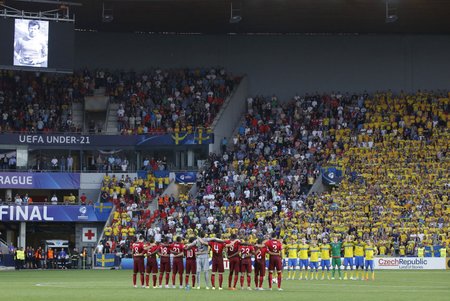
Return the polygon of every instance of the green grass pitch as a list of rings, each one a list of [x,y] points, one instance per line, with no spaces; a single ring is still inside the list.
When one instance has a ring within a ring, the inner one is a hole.
[[[10,271],[0,272],[0,292],[1,300],[9,300],[13,301],[24,300],[28,301],[39,300],[59,300],[63,301],[80,300],[87,301],[144,300],[179,301],[186,300],[205,301],[212,300],[217,301],[234,299],[247,301],[278,300],[356,300],[360,301],[375,300],[379,301],[383,300],[450,300],[450,271],[377,271],[376,281],[326,280],[302,281],[296,280],[282,281],[283,291],[250,291],[244,290],[230,291],[225,288],[221,291],[205,290],[203,280],[201,289],[187,291],[183,289],[151,289],[136,288],[132,287],[131,271],[123,270],[104,270],[82,271],[77,270],[53,271],[24,271]],[[224,287],[227,287],[227,274],[224,278]],[[267,288],[267,279],[263,286]]]

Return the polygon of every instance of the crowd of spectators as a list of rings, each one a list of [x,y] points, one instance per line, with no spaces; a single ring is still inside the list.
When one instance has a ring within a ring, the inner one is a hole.
[[[209,127],[224,101],[239,81],[239,77],[234,77],[228,74],[223,68],[201,69],[155,70],[138,74],[133,72],[110,74],[105,75],[106,92],[110,96],[111,100],[120,103],[117,111],[118,129],[122,134],[136,134],[173,132],[177,131],[186,132],[191,132],[198,127]]]
[[[81,125],[73,123],[71,106],[73,102],[81,101],[87,92],[82,74],[64,75],[34,72],[20,72],[16,71],[0,70],[0,114],[1,118],[0,129],[3,132],[18,132],[35,133],[44,132],[81,132]]]
[[[277,232],[284,239],[291,237],[326,237],[332,234],[351,234],[356,238],[373,238],[382,255],[414,255],[418,246],[443,246],[448,248],[450,244],[449,204],[448,200],[450,181],[449,175],[450,163],[448,158],[450,118],[449,95],[418,92],[414,95],[385,93],[359,95],[339,94],[296,97],[290,103],[280,104],[275,96],[269,99],[256,97],[248,100],[248,110],[244,121],[228,146],[225,141],[222,154],[212,154],[204,170],[199,173],[197,185],[200,191],[196,196],[184,195],[176,198],[165,196],[167,200],[154,212],[141,210],[136,224],[130,224],[135,230],[157,237],[164,235],[194,235],[200,228],[211,234],[222,232],[225,236],[240,231],[252,242],[265,233]],[[340,186],[320,194],[306,194],[309,189],[308,176],[314,178],[321,165],[337,164],[346,172]]]
[[[229,75],[223,68],[194,69],[156,70],[141,73],[120,71],[88,70],[77,71],[70,75],[0,70],[0,131],[5,132],[42,133],[55,132],[82,132],[82,124],[74,124],[72,117],[72,103],[82,102],[85,96],[93,95],[95,89],[104,87],[111,102],[120,103],[117,113],[119,132],[127,134],[161,133],[175,131],[193,131],[197,126],[207,127],[211,124],[220,107],[241,78]]]

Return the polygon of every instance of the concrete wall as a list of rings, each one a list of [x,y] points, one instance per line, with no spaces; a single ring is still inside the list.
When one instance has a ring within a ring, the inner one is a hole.
[[[251,95],[259,94],[270,95],[274,93],[283,98],[290,97],[296,93],[320,91],[373,91],[382,89],[407,90],[448,88],[450,80],[450,36],[438,35],[381,35],[323,36],[287,35],[272,36],[250,35],[145,35],[98,33],[77,32],[75,38],[76,44],[75,67],[106,67],[110,69],[123,68],[138,70],[148,67],[172,68],[176,67],[223,66],[234,73],[249,74],[249,91]]]

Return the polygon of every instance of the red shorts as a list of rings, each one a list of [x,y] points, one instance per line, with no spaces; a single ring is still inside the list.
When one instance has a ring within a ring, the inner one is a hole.
[[[161,260],[160,263],[160,273],[166,272],[169,273],[171,272],[170,260],[168,257],[167,259]]]
[[[213,257],[212,260],[212,271],[213,273],[217,272],[222,273],[224,272],[224,265],[223,258],[221,257]]]
[[[243,273],[251,273],[252,271],[252,262],[250,258],[246,258],[241,260],[241,265],[240,272]]]
[[[179,274],[183,274],[184,272],[183,258],[181,257],[179,258],[174,258],[173,261],[172,273],[174,274],[179,273]]]
[[[197,267],[196,263],[196,259],[186,259],[186,274],[196,274],[197,269],[195,268]]]
[[[135,274],[139,272],[140,273],[144,273],[145,271],[144,261],[144,257],[141,256],[137,256],[133,258],[133,271]]]
[[[154,273],[158,273],[158,267],[156,258],[152,257],[148,258],[147,259],[146,272],[147,274]]]
[[[266,269],[265,260],[263,261],[256,260],[254,266],[255,275],[258,275],[264,277]]]
[[[280,256],[275,256],[271,255],[269,261],[269,271],[274,271],[276,269],[278,271],[282,271],[282,261]]]
[[[229,258],[229,271],[232,272],[239,273],[240,271],[240,258],[238,256],[234,256],[234,257]]]

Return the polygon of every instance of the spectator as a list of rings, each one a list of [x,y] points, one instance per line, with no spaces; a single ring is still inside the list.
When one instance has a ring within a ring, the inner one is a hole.
[[[18,205],[22,205],[23,203],[23,201],[20,195],[18,194],[16,194],[15,199],[15,204]]]
[[[60,161],[60,172],[65,172],[66,170],[66,158],[63,156],[61,156]]]
[[[80,201],[81,205],[86,205],[86,202],[87,198],[84,192],[83,192],[81,196],[80,197]]]
[[[52,194],[54,195],[51,197],[51,204],[53,205],[57,205],[58,203],[58,196],[57,198],[56,194]]]
[[[73,172],[73,165],[74,161],[72,156],[69,154],[67,158],[67,171],[69,172]]]
[[[57,160],[56,156],[54,156],[51,161],[51,164],[52,170],[56,170],[58,167],[58,158]]]

